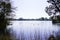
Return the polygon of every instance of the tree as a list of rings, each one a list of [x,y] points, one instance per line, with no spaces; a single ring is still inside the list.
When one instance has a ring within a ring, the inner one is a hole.
[[[58,12],[60,15],[60,0],[48,0],[47,2],[51,4],[50,6],[49,4],[48,8],[47,6],[45,12],[46,10],[46,14],[47,12],[49,16],[53,15],[53,16],[57,14]]]
[[[11,17],[12,7],[10,0],[0,0],[0,32],[5,32],[7,27],[8,24],[9,26],[10,21],[8,19]]]
[[[44,17],[41,17],[41,20],[44,20]]]

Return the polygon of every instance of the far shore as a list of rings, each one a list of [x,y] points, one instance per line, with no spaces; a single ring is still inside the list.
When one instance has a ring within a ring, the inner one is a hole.
[[[18,21],[52,21],[49,19],[45,19],[47,20],[43,19],[45,20],[39,19],[9,19],[7,20]]]

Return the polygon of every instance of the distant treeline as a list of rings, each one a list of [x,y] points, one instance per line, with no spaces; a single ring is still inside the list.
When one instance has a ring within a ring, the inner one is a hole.
[[[35,19],[26,19],[22,18],[16,19],[10,18],[7,20],[14,20],[25,21],[51,21],[51,19],[46,18],[42,17],[41,18]]]

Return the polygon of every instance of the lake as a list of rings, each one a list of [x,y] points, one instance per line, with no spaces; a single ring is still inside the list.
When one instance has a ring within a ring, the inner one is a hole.
[[[48,39],[50,35],[54,35],[55,38],[58,33],[59,35],[60,25],[58,24],[52,24],[52,22],[50,21],[11,21],[12,25],[10,25],[9,24],[8,29],[12,30],[9,32],[14,34],[13,35],[16,37],[16,40],[48,40]]]

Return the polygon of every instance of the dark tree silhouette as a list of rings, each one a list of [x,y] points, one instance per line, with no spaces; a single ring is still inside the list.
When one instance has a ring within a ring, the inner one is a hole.
[[[51,4],[50,6],[49,4],[48,8],[47,6],[45,11],[48,13],[49,16],[53,15],[53,16],[57,14],[58,12],[60,15],[60,0],[48,0],[47,2]]]
[[[10,20],[9,19],[13,17],[11,16],[13,16],[11,12],[13,12],[13,10],[10,0],[0,0],[0,40],[15,40],[15,37],[10,35],[10,32],[9,34],[10,30],[7,30],[7,26],[10,25]]]
[[[9,26],[10,21],[8,20],[11,16],[12,8],[10,1],[11,0],[3,0],[5,1],[1,0],[0,3],[0,31],[1,33],[6,32],[6,28],[8,24]]]
[[[44,17],[41,17],[41,20],[44,20]]]

